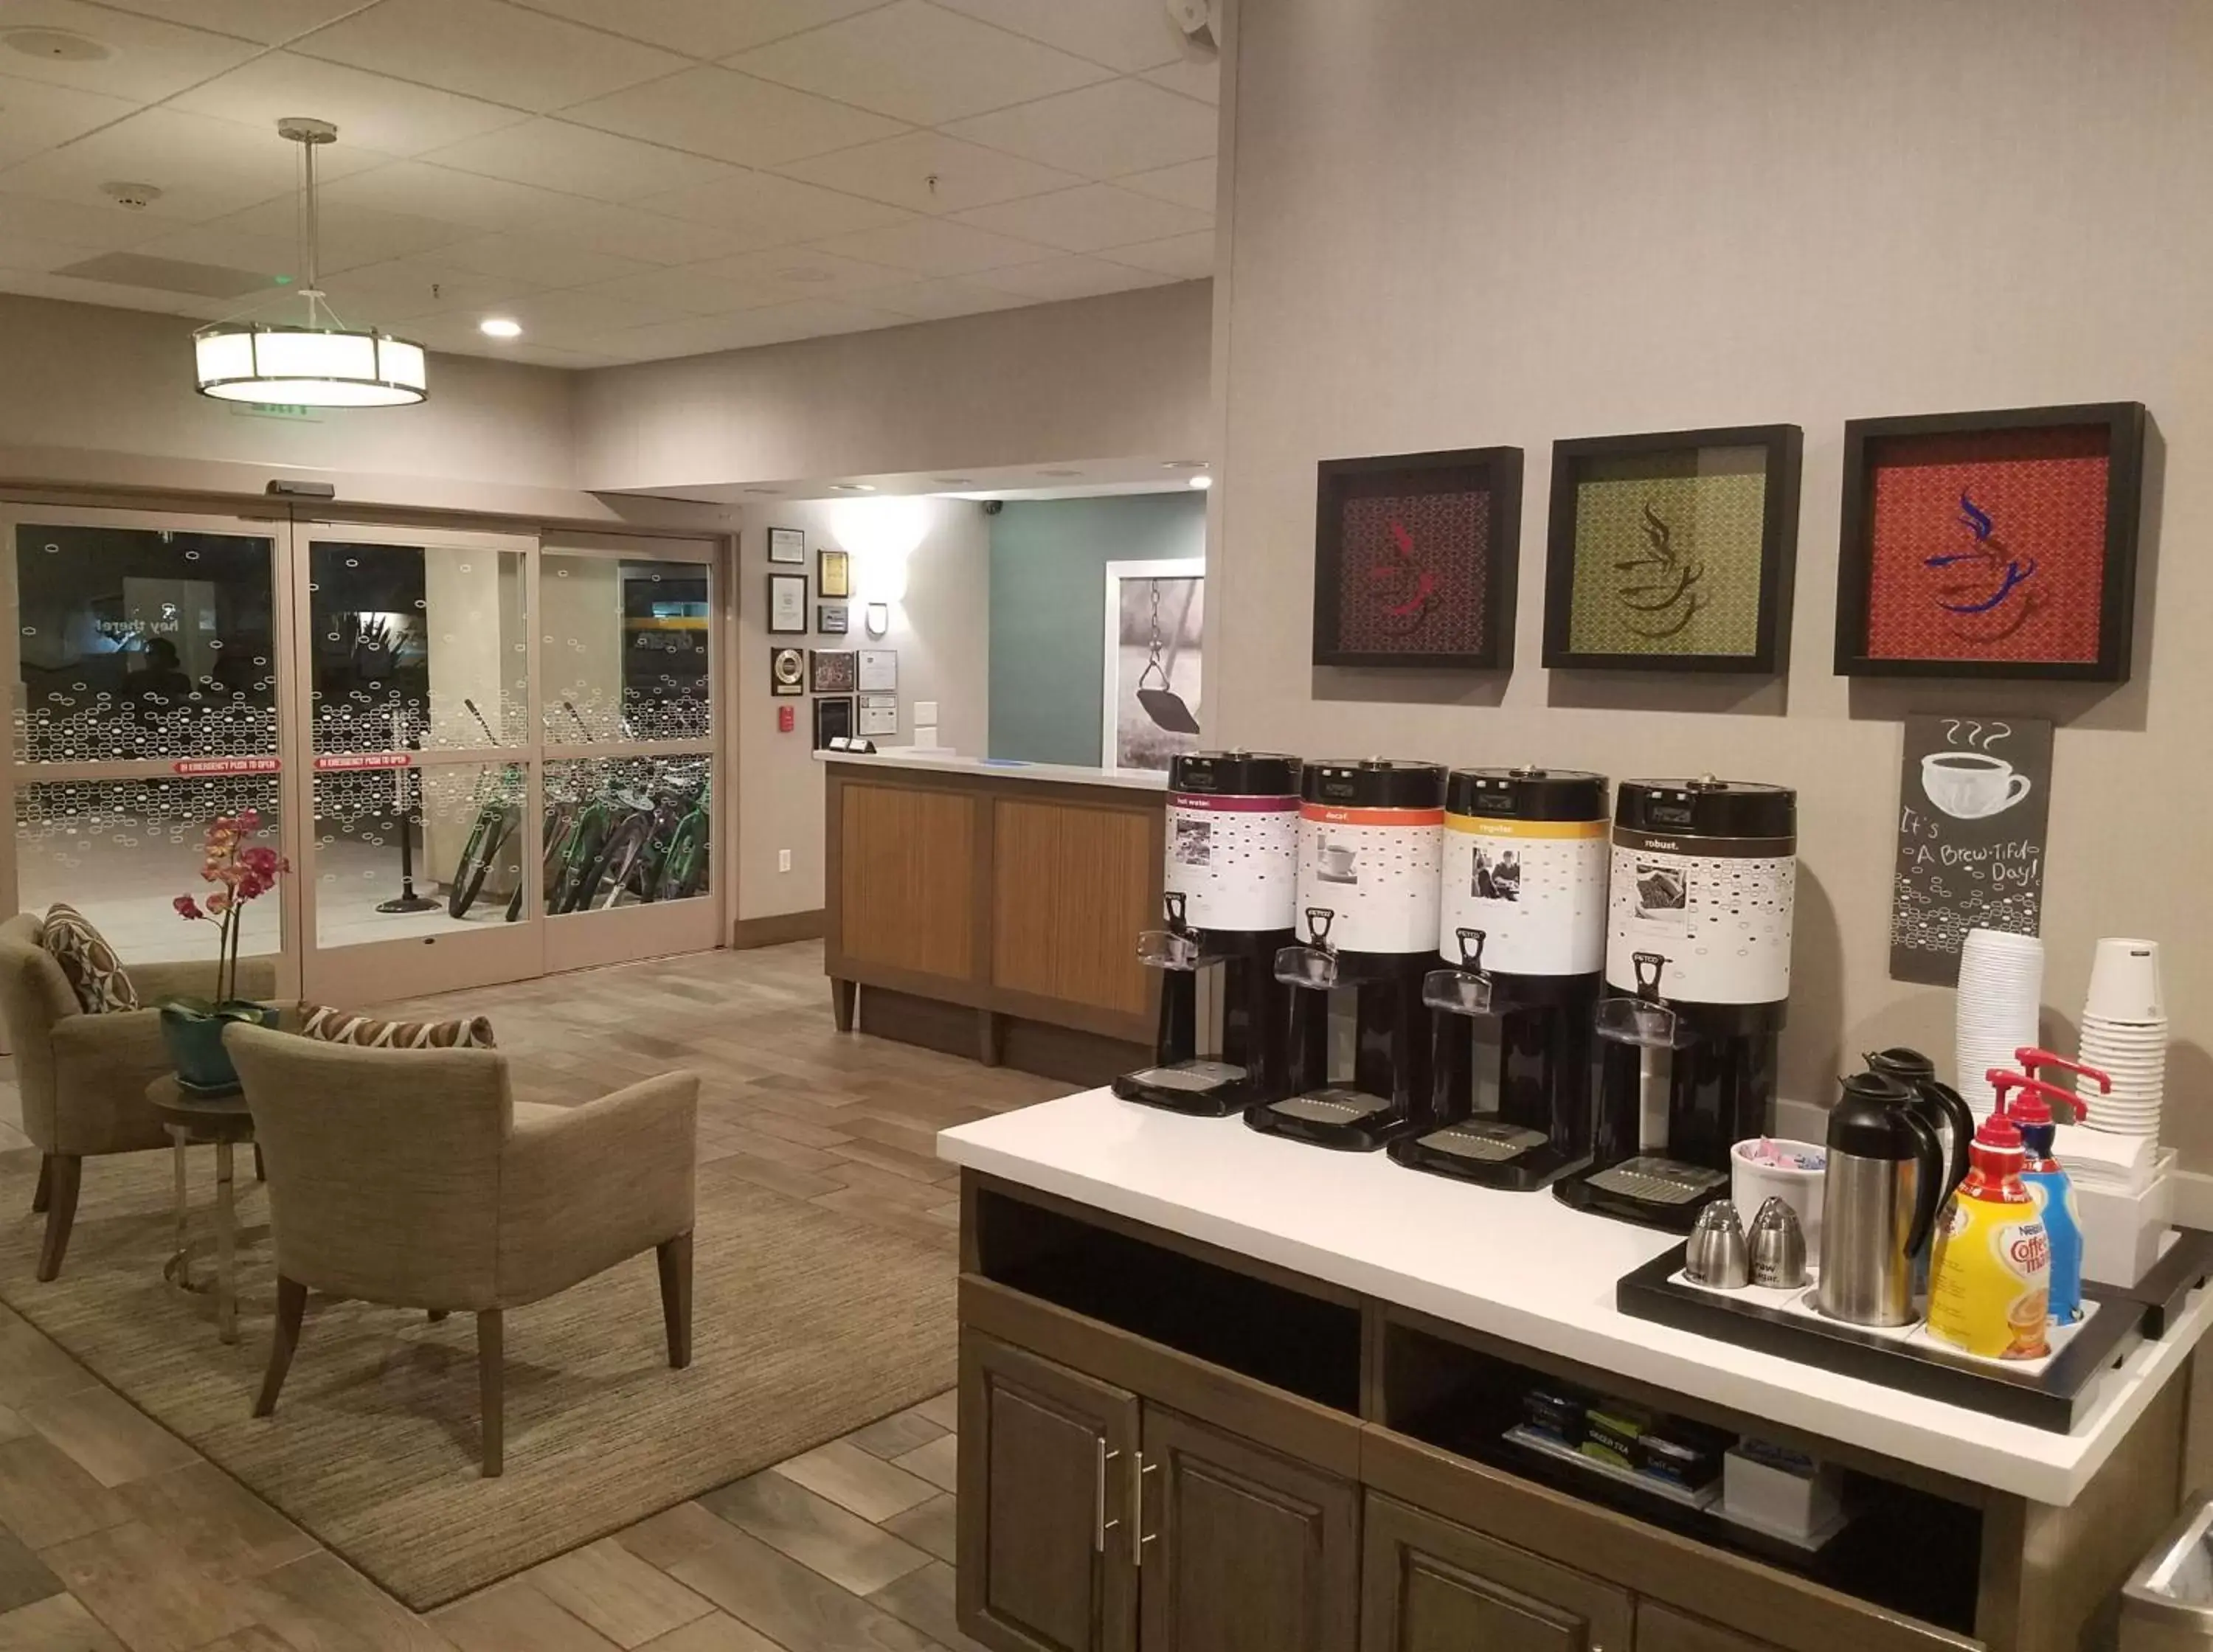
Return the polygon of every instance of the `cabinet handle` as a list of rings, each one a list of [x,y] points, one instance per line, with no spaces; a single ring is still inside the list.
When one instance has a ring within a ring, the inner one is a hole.
[[[1119,1520],[1109,1520],[1106,1514],[1108,1478],[1107,1466],[1120,1456],[1119,1451],[1108,1449],[1104,1436],[1096,1440],[1097,1453],[1094,1487],[1094,1552],[1105,1553],[1107,1532],[1120,1524]]]
[[[1158,1534],[1144,1532],[1147,1477],[1160,1471],[1159,1463],[1147,1464],[1143,1451],[1135,1454],[1132,1482],[1132,1529],[1131,1558],[1133,1568],[1143,1569],[1144,1545],[1156,1540]]]

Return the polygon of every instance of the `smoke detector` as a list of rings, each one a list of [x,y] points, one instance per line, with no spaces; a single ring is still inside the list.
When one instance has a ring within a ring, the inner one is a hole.
[[[139,182],[112,181],[101,185],[101,193],[117,204],[132,211],[142,210],[161,198],[164,192],[160,186]]]
[[[101,61],[114,55],[112,48],[91,38],[66,30],[31,27],[11,29],[0,35],[9,48],[25,55],[49,60],[81,63]]]
[[[1221,0],[1165,0],[1167,18],[1185,56],[1193,61],[1211,62],[1218,57],[1221,23]]]

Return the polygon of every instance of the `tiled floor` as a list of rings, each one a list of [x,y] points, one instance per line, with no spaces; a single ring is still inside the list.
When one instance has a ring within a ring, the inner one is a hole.
[[[460,1649],[462,1652],[603,1652],[609,1647],[673,1652],[964,1652],[973,1646],[952,1626],[954,1405],[945,1394],[418,1618],[192,1451],[117,1398],[24,1320],[0,1308],[0,1652],[386,1652],[386,1649]],[[816,946],[716,954],[468,994],[545,1098],[582,1100],[650,1071],[691,1066],[702,1073],[701,1156],[742,1160],[754,1181],[785,1197],[926,1238],[952,1253],[955,1209],[949,1168],[930,1155],[936,1128],[1064,1091],[1065,1086],[833,1031]],[[0,1119],[13,1119],[12,1083],[0,1098]],[[0,1121],[0,1152],[21,1141]]]

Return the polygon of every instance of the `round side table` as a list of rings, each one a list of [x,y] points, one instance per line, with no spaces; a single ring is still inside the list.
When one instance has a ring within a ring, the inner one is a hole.
[[[173,1289],[198,1301],[211,1301],[219,1338],[229,1344],[238,1341],[236,1273],[237,1226],[234,1174],[235,1147],[254,1141],[253,1118],[241,1093],[205,1098],[186,1090],[173,1076],[151,1082],[145,1094],[172,1140],[175,1183],[175,1249],[162,1271]],[[194,1277],[187,1174],[187,1147],[198,1143],[212,1143],[216,1149],[215,1271],[211,1281]]]

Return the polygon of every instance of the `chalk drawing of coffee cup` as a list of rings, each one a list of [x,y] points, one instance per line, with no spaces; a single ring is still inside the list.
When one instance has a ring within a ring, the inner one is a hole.
[[[2016,771],[2007,760],[1987,753],[1970,751],[1944,751],[1928,754],[1922,760],[1922,782],[1925,795],[1935,808],[1958,820],[1978,820],[2003,813],[2021,801],[2033,787],[2030,777]]]

